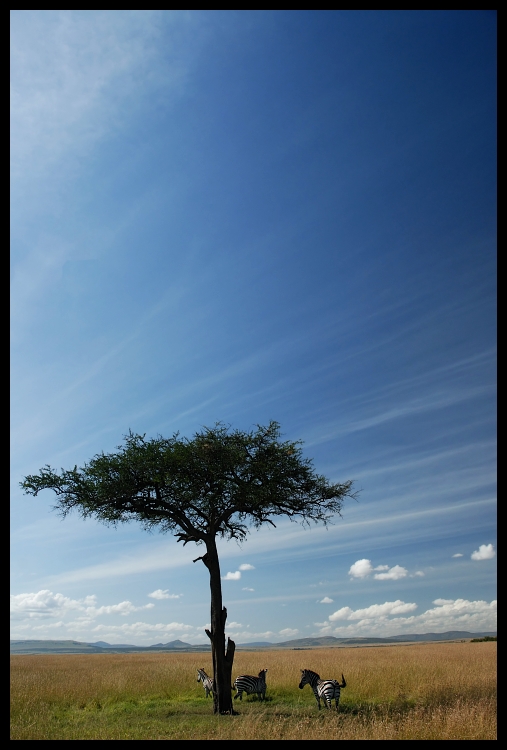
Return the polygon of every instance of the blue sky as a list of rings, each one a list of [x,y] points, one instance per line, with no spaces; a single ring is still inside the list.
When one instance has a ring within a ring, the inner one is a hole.
[[[188,436],[219,421],[247,430],[276,419],[286,440],[301,440],[317,471],[335,482],[353,479],[360,494],[330,528],[304,529],[289,522],[252,532],[245,544],[221,544],[224,601],[229,613],[226,633],[240,642],[284,640],[312,635],[375,636],[455,630],[496,630],[496,18],[495,11],[11,11],[11,638],[51,638],[147,645],[179,639],[204,644],[209,615],[209,579],[196,547],[128,525],[115,530],[72,516],[63,521],[51,510],[55,495],[23,496],[18,482],[45,465],[68,469],[120,444],[126,432]]]

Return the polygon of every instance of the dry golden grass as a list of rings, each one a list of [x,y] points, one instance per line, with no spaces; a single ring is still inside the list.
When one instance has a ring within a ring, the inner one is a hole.
[[[238,717],[212,716],[212,703],[196,680],[198,666],[212,673],[209,654],[45,655],[11,655],[11,739],[489,739],[496,740],[496,643],[464,643],[406,644],[386,647],[236,652],[233,674],[252,673],[267,667],[267,700],[263,703],[253,696],[237,702]],[[301,668],[311,668],[325,678],[340,678],[343,671],[347,682],[338,711],[318,710],[311,688],[298,689]]]

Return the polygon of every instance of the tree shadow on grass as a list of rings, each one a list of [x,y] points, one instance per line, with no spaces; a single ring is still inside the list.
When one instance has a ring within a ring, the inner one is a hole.
[[[260,703],[258,704],[269,703],[275,699],[271,696],[266,696],[262,701],[256,694],[255,696],[251,696],[245,697],[241,702],[239,699],[235,700],[235,705],[240,706],[242,702],[246,704],[253,703]]]

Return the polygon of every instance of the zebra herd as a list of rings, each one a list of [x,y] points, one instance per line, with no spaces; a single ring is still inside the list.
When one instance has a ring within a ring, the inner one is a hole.
[[[346,682],[342,673],[342,683],[334,679],[328,680],[321,679],[319,674],[311,670],[305,669],[301,671],[301,678],[298,689],[303,689],[306,684],[310,685],[316,699],[319,711],[321,707],[321,698],[327,709],[331,710],[334,699],[337,712],[341,690],[346,687]],[[233,698],[242,700],[242,694],[257,694],[260,700],[264,700],[266,692],[266,677],[267,669],[262,669],[257,676],[249,675],[241,675],[236,678],[231,689],[237,691]],[[204,669],[197,669],[197,682],[201,682],[204,688],[206,697],[213,694],[214,687],[213,681],[207,674]]]

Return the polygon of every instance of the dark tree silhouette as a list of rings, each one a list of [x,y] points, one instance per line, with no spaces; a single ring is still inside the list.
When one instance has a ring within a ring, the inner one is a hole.
[[[27,476],[20,484],[25,493],[36,496],[43,489],[52,489],[59,499],[54,507],[64,517],[74,509],[84,518],[92,517],[111,525],[134,520],[140,522],[145,529],[173,533],[184,545],[190,542],[205,546],[205,553],[193,561],[201,560],[209,571],[211,594],[211,629],[206,631],[211,643],[215,687],[214,696],[214,713],[232,713],[231,678],[235,645],[230,638],[225,645],[225,625],[228,611],[223,607],[220,567],[216,544],[217,538],[244,540],[250,526],[259,527],[267,522],[275,527],[273,519],[283,515],[307,525],[311,522],[327,524],[335,514],[339,515],[345,497],[356,497],[351,480],[341,484],[330,484],[326,478],[314,472],[311,460],[302,456],[301,441],[281,442],[279,423],[271,422],[267,427],[259,426],[250,432],[233,430],[221,423],[197,433],[190,439],[179,437],[146,439],[141,435],[130,432],[114,454],[98,454],[82,467],[56,472],[47,465],[36,475]]]

